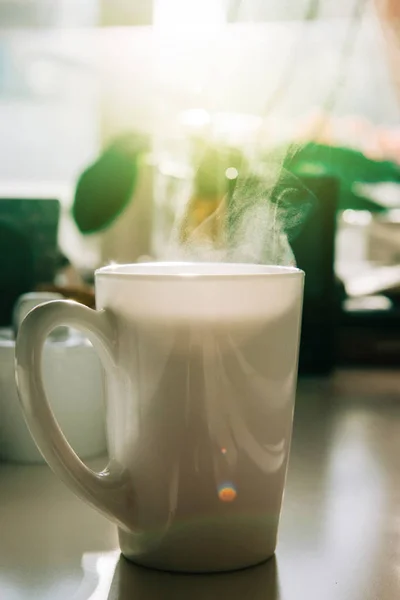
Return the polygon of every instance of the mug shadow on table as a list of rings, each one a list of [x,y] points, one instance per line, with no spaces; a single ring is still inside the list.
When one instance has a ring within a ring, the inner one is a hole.
[[[274,557],[262,565],[230,573],[208,574],[175,574],[148,569],[134,565],[121,556],[117,564],[107,600],[131,600],[135,598],[149,600],[215,600],[225,598],[232,600],[243,600],[248,598],[254,600],[279,600],[278,579],[276,560]]]

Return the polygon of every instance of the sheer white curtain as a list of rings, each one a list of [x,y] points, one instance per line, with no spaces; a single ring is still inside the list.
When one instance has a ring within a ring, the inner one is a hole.
[[[71,183],[79,171],[96,151],[98,144],[98,93],[94,61],[96,54],[90,28],[97,23],[97,0],[22,0],[5,2],[1,0],[0,8],[0,184],[14,182],[44,182]]]

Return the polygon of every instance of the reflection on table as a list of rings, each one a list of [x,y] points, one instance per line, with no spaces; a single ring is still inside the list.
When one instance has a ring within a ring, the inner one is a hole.
[[[119,556],[115,527],[65,489],[46,466],[0,465],[0,587],[2,600],[144,600],[217,599],[226,597],[235,600],[394,600],[400,596],[400,471],[397,464],[400,451],[400,373],[386,372],[340,372],[329,380],[302,380],[298,396],[291,458],[277,553],[275,558],[260,566],[230,574],[208,575],[185,575],[157,572],[137,567]]]

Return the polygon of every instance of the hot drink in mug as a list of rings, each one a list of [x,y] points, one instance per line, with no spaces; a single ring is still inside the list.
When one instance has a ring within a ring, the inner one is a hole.
[[[56,300],[33,309],[21,325],[16,348],[17,379],[24,413],[34,439],[54,472],[74,491],[117,524],[122,554],[139,564],[165,570],[200,572],[232,570],[261,562],[274,554],[290,444],[295,394],[304,274],[296,268],[245,264],[148,263],[105,267],[96,272],[96,311],[70,301]],[[80,461],[58,427],[44,393],[40,367],[43,345],[50,330],[61,325],[82,329],[92,341],[105,368],[107,393],[107,428],[110,463],[103,473],[95,473]]]

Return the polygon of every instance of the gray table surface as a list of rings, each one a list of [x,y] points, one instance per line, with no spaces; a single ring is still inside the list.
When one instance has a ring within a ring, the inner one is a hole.
[[[0,465],[0,600],[165,600],[229,599],[233,600],[397,600],[400,596],[400,372],[340,372],[328,381],[302,381],[299,387],[291,457],[277,553],[275,558],[261,566],[236,573],[210,576],[172,575],[138,568],[119,557],[115,527],[79,500],[61,484],[46,466]]]

